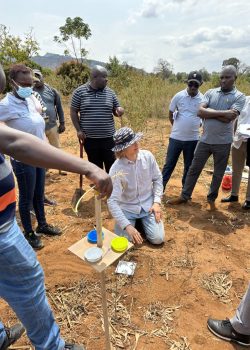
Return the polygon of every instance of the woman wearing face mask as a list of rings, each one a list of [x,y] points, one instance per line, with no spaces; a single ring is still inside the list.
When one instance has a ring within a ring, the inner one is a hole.
[[[8,126],[21,131],[29,133],[36,136],[41,139],[45,139],[45,122],[41,115],[42,109],[40,104],[33,94],[33,80],[31,70],[23,64],[16,64],[11,67],[9,74],[10,81],[12,86],[12,92],[8,93],[4,99],[0,101],[0,121],[5,122]],[[44,209],[44,196],[45,174],[45,169],[31,166],[12,159],[12,166],[17,179],[19,190],[19,212],[24,230],[24,234],[31,246],[35,249],[41,249],[43,246],[39,236],[35,233],[52,235],[58,235],[62,232],[57,228],[47,224]],[[32,225],[30,211],[33,206],[38,224],[36,232],[33,231]]]

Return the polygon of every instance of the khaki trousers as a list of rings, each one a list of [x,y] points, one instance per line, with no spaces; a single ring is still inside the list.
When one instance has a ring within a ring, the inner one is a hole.
[[[57,125],[55,126],[54,127],[50,129],[45,131],[45,133],[48,139],[50,144],[55,147],[58,148],[60,148],[59,135],[58,131],[58,127]]]
[[[247,153],[247,142],[242,142],[242,143],[239,149],[237,149],[234,147],[232,147],[232,190],[231,194],[237,196],[238,196],[242,177],[242,173],[245,165]],[[248,201],[250,201],[250,177],[248,177],[248,182],[247,186],[246,199]]]

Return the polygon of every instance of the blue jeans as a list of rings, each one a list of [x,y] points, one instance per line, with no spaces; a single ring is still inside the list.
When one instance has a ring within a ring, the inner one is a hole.
[[[46,298],[44,282],[44,274],[33,250],[21,232],[15,220],[9,231],[0,234],[0,295],[12,308],[26,329],[29,338],[36,350],[60,350],[64,349],[64,342],[60,335],[60,331],[58,326],[55,322],[53,314]],[[2,323],[0,323],[0,348],[3,343],[5,335]]]
[[[182,186],[184,186],[185,181],[188,170],[192,162],[194,154],[195,149],[198,141],[181,141],[174,139],[170,138],[166,157],[165,164],[162,171],[164,189],[170,178],[174,170],[180,155],[183,151],[184,164],[184,168],[182,180]]]
[[[161,221],[158,223],[156,222],[154,214],[146,212],[142,209],[140,213],[141,214],[137,214],[133,213],[123,210],[123,212],[127,219],[130,221],[131,225],[135,227],[136,218],[137,219],[141,219],[142,224],[145,232],[146,237],[149,241],[150,243],[155,244],[160,244],[164,242],[165,235],[163,222]],[[115,228],[115,233],[120,236],[126,237],[130,242],[132,238],[128,235],[126,231],[122,229],[116,223]]]
[[[46,221],[44,207],[44,198],[45,176],[45,169],[31,166],[18,161],[12,160],[12,166],[17,179],[19,191],[19,211],[22,224],[25,233],[28,233],[32,231],[32,225],[30,211],[33,207],[35,212],[37,221],[39,226],[42,226],[46,224]]]

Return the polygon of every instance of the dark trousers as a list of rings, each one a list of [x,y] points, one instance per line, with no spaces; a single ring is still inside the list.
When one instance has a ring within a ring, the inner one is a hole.
[[[106,172],[108,173],[111,167],[115,160],[115,156],[113,151],[111,150],[114,146],[114,142],[112,137],[108,137],[110,138],[86,138],[84,143],[84,147],[86,154],[87,152],[88,160],[103,169],[105,167]]]
[[[174,170],[180,155],[183,151],[184,164],[184,168],[182,180],[182,186],[184,186],[185,181],[188,170],[192,162],[194,154],[195,149],[198,141],[182,141],[170,138],[169,141],[165,163],[162,172],[164,189],[170,178]]]
[[[46,221],[44,207],[44,197],[45,175],[45,169],[31,166],[18,161],[12,160],[12,166],[17,179],[18,186],[19,190],[19,211],[21,220],[25,233],[28,233],[32,231],[32,225],[30,211],[33,207],[35,212],[37,221],[39,226],[42,226],[46,224]]]
[[[195,151],[193,160],[188,172],[183,189],[181,195],[186,200],[190,199],[195,186],[198,179],[208,159],[212,154],[214,163],[214,168],[213,175],[209,190],[207,197],[208,201],[212,202],[217,198],[220,185],[225,172],[228,160],[230,154],[231,144],[207,144],[200,141],[197,146]]]

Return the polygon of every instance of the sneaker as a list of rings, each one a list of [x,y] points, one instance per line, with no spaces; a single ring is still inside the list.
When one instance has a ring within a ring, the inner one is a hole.
[[[53,236],[61,235],[62,233],[62,231],[58,228],[54,226],[47,224],[46,224],[42,226],[38,226],[36,230],[37,233]]]
[[[46,197],[44,197],[44,205],[47,206],[56,206],[57,204],[57,202],[53,200],[51,200]]]
[[[4,330],[5,328],[6,335],[3,343],[0,349],[1,350],[9,349],[8,348],[8,347],[17,341],[22,335],[25,331],[24,327],[19,323],[10,328],[5,327]]]
[[[221,339],[225,340],[226,341],[233,342],[243,346],[250,346],[250,335],[244,335],[236,332],[228,319],[224,320],[220,320],[208,319],[207,324],[208,329],[215,335]]]
[[[33,249],[38,250],[42,249],[44,246],[42,242],[40,237],[33,231],[32,231],[28,233],[25,233],[24,235],[26,239],[29,243]]]
[[[238,196],[234,195],[231,195],[225,198],[222,198],[221,201],[223,203],[238,202]]]
[[[85,348],[83,346],[75,344],[69,343],[65,343],[65,345],[64,350],[85,350]]]

